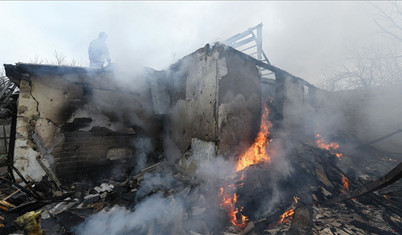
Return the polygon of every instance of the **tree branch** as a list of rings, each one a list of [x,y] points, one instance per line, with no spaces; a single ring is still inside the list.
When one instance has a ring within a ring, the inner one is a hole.
[[[402,41],[402,38],[391,32],[392,31],[387,30],[380,25],[377,21],[374,21],[381,30],[386,33],[392,36],[397,39],[397,40]]]

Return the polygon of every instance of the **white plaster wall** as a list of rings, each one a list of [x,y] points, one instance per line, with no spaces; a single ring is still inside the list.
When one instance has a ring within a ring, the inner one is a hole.
[[[185,65],[182,69],[188,72],[187,76],[183,82],[186,82],[185,100],[179,100],[173,107],[171,114],[171,127],[173,139],[183,153],[191,143],[191,138],[197,138],[204,141],[215,141],[216,137],[216,109],[217,75],[218,58],[219,54],[216,50],[213,55],[209,55],[202,50],[186,58]]]

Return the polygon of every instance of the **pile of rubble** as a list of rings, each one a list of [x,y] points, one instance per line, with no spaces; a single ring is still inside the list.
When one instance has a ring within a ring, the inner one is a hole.
[[[11,193],[1,201],[3,222],[1,232],[6,234],[15,233],[19,234],[18,231],[29,229],[29,224],[36,220],[35,216],[39,214],[41,219],[40,224],[44,234],[73,234],[77,232],[75,228],[93,214],[100,213],[111,213],[124,209],[127,213],[137,210],[136,204],[155,195],[165,198],[169,203],[168,208],[176,208],[175,201],[188,201],[189,207],[185,206],[176,221],[169,219],[167,223],[163,225],[163,220],[159,217],[146,228],[142,226],[130,227],[128,231],[139,233],[158,234],[165,233],[157,230],[170,231],[171,235],[185,233],[179,224],[186,219],[202,220],[209,208],[202,207],[208,203],[203,195],[209,192],[201,192],[200,182],[196,178],[182,174],[180,169],[173,165],[159,162],[142,170],[137,174],[130,176],[119,177],[119,181],[111,179],[107,179],[95,186],[81,182],[75,183],[69,188],[64,188],[60,191],[51,187],[46,188],[45,184],[50,182],[40,182],[40,188],[49,190],[47,195],[38,190],[38,186],[31,187],[27,186],[22,187],[6,179],[7,173],[1,178],[3,185],[8,190],[0,189],[6,193],[14,188],[18,188],[15,192]],[[153,182],[149,185],[140,185],[144,180],[148,182],[155,180],[155,176],[160,177],[171,177],[171,184],[165,185],[161,182]],[[200,221],[203,229],[202,234],[211,234],[206,224]],[[26,218],[24,223],[17,223],[23,214]],[[103,224],[103,229],[107,229],[108,224]],[[37,211],[37,214],[33,215],[31,211]],[[215,210],[215,206],[211,204],[211,208]],[[151,225],[158,222],[158,226]],[[188,218],[183,218],[184,213]],[[4,185],[5,181],[10,185]],[[176,224],[172,228],[171,223]],[[193,231],[193,235],[198,233]],[[161,211],[157,213],[165,213]]]
[[[249,169],[244,180],[240,182],[238,202],[244,209],[244,215],[253,221],[254,231],[258,234],[358,234],[400,234],[402,230],[402,202],[400,198],[402,191],[402,182],[399,181],[374,193],[365,190],[370,188],[369,186],[379,182],[374,180],[380,177],[369,170],[363,170],[377,158],[376,164],[385,173],[394,167],[391,173],[399,172],[393,176],[397,180],[401,178],[402,163],[395,167],[395,162],[388,159],[384,161],[379,158],[371,148],[371,154],[364,155],[368,161],[360,163],[359,167],[350,165],[348,159],[355,157],[345,154],[342,158],[338,158],[335,154],[308,144],[302,143],[286,154],[292,169],[292,173],[281,176],[277,169],[281,167],[271,165]],[[260,207],[276,196],[276,191],[279,192],[280,198],[273,207],[269,208],[259,216],[255,216],[255,212]],[[343,195],[358,193],[356,197],[346,200]],[[391,180],[393,175],[389,173],[379,179]]]
[[[116,234],[247,234],[399,234],[402,230],[402,185],[399,181],[374,193],[368,192],[350,200],[328,203],[338,197],[362,189],[379,177],[365,168],[375,160],[384,174],[396,165],[394,161],[383,160],[376,155],[366,155],[368,161],[360,163],[359,170],[349,164],[351,159],[356,157],[345,153],[341,159],[329,151],[318,148],[314,144],[298,143],[286,155],[289,171],[280,173],[285,169],[282,161],[266,163],[251,166],[236,175],[235,180],[227,177],[207,177],[215,171],[223,170],[223,165],[229,162],[214,160],[208,171],[203,175],[191,164],[187,164],[188,153],[176,162],[161,161],[137,172],[126,174],[117,178],[105,179],[95,184],[82,182],[73,183],[71,187],[60,187],[48,178],[40,182],[26,182],[25,186],[14,183],[7,171],[1,178],[0,191],[2,192],[0,206],[2,227],[1,234],[21,234],[23,230],[42,229],[44,234],[90,234],[95,231]],[[242,215],[247,217],[247,226],[240,228],[231,224],[224,208],[220,206],[219,188],[229,182],[236,184],[238,199],[232,203],[242,209]]]

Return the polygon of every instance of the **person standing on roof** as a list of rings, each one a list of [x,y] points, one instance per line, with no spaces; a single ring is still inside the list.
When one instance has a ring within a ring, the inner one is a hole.
[[[103,68],[106,60],[109,66],[110,63],[111,65],[111,60],[109,55],[109,51],[105,41],[106,41],[108,35],[104,32],[100,32],[97,39],[93,40],[90,44],[88,49],[88,53],[90,62],[90,67],[95,68]]]

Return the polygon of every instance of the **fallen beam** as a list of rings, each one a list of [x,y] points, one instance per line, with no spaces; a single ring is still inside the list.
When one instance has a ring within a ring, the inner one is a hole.
[[[327,205],[336,203],[344,201],[353,198],[378,190],[387,186],[393,183],[402,178],[402,162],[401,162],[394,168],[384,176],[375,181],[367,183],[361,188],[357,190],[346,193],[336,197],[330,199],[320,204],[324,205]]]
[[[401,132],[402,132],[402,129],[400,129],[391,133],[376,139],[369,142],[361,145],[358,147],[357,147],[358,149],[363,147],[368,146],[383,140],[393,136]]]

